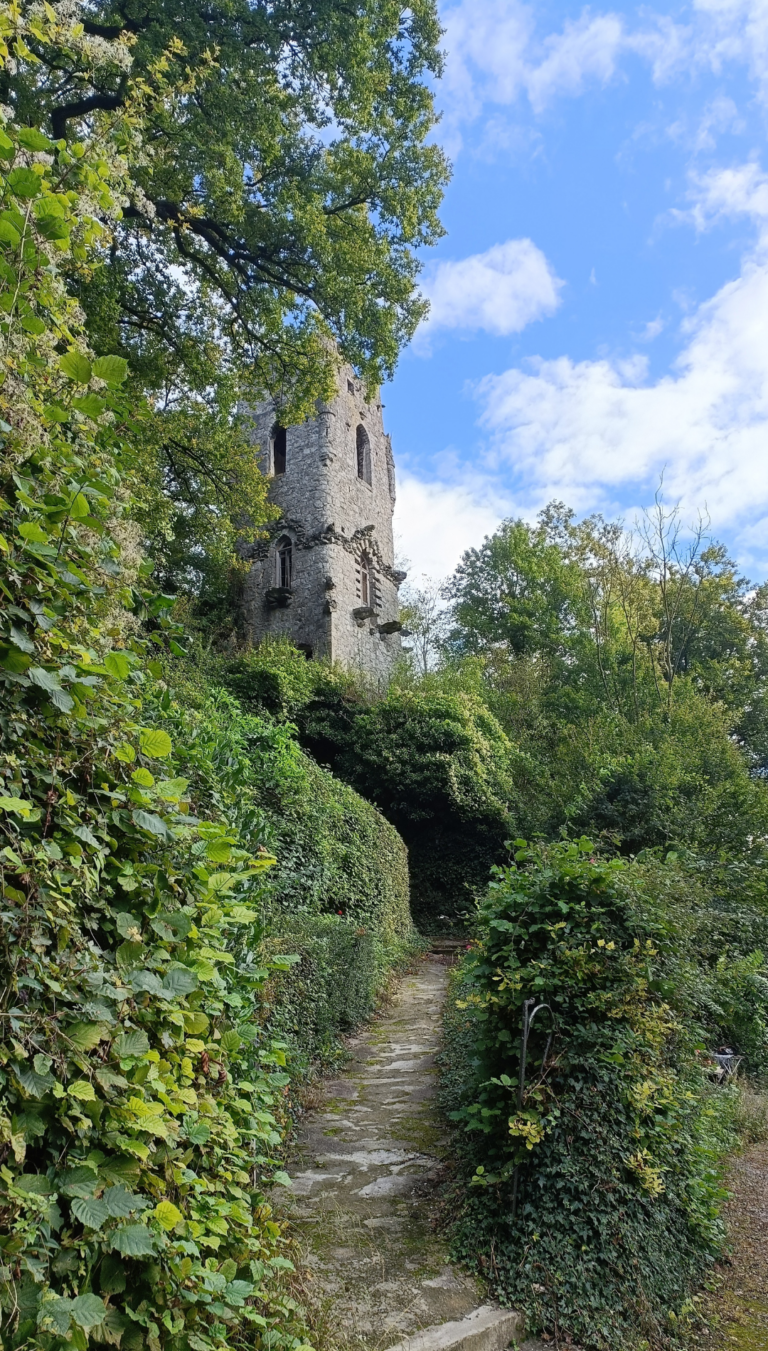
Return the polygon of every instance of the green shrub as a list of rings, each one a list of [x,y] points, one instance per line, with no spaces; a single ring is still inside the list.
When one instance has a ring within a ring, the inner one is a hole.
[[[335,915],[284,918],[277,933],[266,938],[261,948],[268,962],[274,963],[285,952],[299,958],[298,962],[274,970],[260,999],[260,1009],[265,1027],[286,1045],[292,1077],[296,1078],[313,1063],[331,1064],[337,1061],[341,1050],[340,1038],[360,1025],[373,1011],[378,995],[393,968],[420,950],[415,933],[396,942],[384,942],[380,933]]]
[[[119,474],[135,409],[121,393],[127,363],[116,357],[93,358],[81,328],[81,315],[64,288],[61,267],[85,265],[109,237],[94,219],[95,202],[106,223],[122,199],[121,158],[135,127],[133,111],[117,127],[107,119],[72,147],[6,121],[0,141],[0,201],[4,217],[0,493],[0,776],[0,988],[0,1335],[3,1347],[83,1350],[90,1341],[119,1345],[125,1351],[204,1351],[235,1345],[298,1347],[302,1326],[284,1289],[287,1241],[265,1197],[276,1171],[270,1156],[279,1140],[284,1054],[250,1017],[270,970],[251,960],[244,934],[256,945],[262,876],[268,863],[224,812],[228,792],[186,774],[158,717],[168,699],[149,654],[173,640],[167,599],[145,590],[142,558],[120,547],[131,499]],[[26,22],[19,12],[0,14],[1,36],[23,47],[23,33],[40,48],[63,43],[87,59],[80,26],[49,8]]]
[[[583,840],[532,850],[520,843],[513,866],[498,869],[478,914],[478,940],[464,962],[448,1024],[446,1100],[461,1130],[461,1147],[468,1186],[456,1235],[456,1253],[485,1274],[498,1297],[526,1308],[533,1328],[559,1329],[589,1348],[664,1344],[668,1333],[721,1244],[717,1158],[730,1142],[728,1112],[696,1066],[695,1041],[658,990],[667,975],[668,932],[631,863],[596,859],[591,842]],[[518,1103],[519,1050],[524,1000],[547,1004],[531,1030],[522,1105]]]
[[[482,702],[468,693],[392,688],[385,698],[367,704],[317,697],[299,716],[302,739],[321,760],[328,759],[337,773],[377,806],[399,831],[408,847],[411,878],[411,910],[422,927],[441,927],[446,918],[464,917],[486,884],[491,866],[504,858],[506,839],[530,822],[529,789],[536,772],[529,758],[517,751]]]
[[[180,746],[186,765],[193,767],[200,782],[211,776],[210,803],[220,802],[221,784],[229,784],[229,799],[237,799],[241,829],[278,856],[268,882],[268,902],[274,913],[272,921],[282,933],[285,915],[338,913],[371,928],[384,947],[396,947],[411,934],[407,854],[399,834],[373,805],[306,755],[298,743],[293,725],[262,716],[244,715],[240,703],[224,690],[208,684],[186,666],[177,663],[168,670],[174,693],[163,716],[165,726]],[[183,739],[176,731],[183,725]]]

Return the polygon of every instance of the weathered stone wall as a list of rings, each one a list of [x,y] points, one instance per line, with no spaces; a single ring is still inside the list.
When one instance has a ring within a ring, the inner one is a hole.
[[[253,642],[268,635],[285,636],[317,657],[325,656],[385,681],[400,650],[400,632],[387,630],[398,621],[397,588],[405,575],[394,570],[392,519],[395,497],[394,463],[378,397],[368,402],[350,367],[341,369],[338,394],[330,404],[320,404],[315,419],[287,429],[285,473],[273,476],[269,495],[281,509],[281,520],[270,525],[270,538],[252,547],[252,565],[245,591],[246,620]],[[272,431],[276,421],[274,405],[262,405],[253,414],[254,436],[264,473],[274,475],[274,450]],[[286,539],[291,542],[292,572],[290,589],[281,588],[277,547]],[[370,580],[369,604],[364,606],[363,569],[367,561]],[[364,477],[358,474],[358,442],[362,447]]]

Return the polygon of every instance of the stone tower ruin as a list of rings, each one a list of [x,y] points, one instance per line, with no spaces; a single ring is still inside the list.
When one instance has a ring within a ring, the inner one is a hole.
[[[273,404],[260,405],[252,415],[262,471],[271,478],[270,498],[281,510],[280,520],[269,524],[269,537],[251,546],[252,564],[245,588],[245,618],[252,642],[268,636],[284,636],[311,658],[326,658],[365,672],[379,682],[385,682],[401,649],[397,592],[406,574],[394,568],[392,518],[395,501],[395,468],[389,436],[385,434],[379,395],[369,400],[350,367],[342,367],[336,398],[319,406],[315,417],[300,425],[281,427]]]

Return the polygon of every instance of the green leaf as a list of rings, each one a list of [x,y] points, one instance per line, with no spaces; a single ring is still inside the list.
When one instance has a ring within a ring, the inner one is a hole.
[[[125,911],[121,911],[116,916],[116,925],[117,931],[123,938],[128,938],[132,941],[139,941],[141,930],[141,921],[136,916],[129,912]]]
[[[106,1254],[102,1260],[99,1276],[99,1283],[101,1291],[107,1295],[122,1293],[126,1287],[126,1274],[125,1267],[120,1259],[111,1254]]]
[[[141,810],[137,810],[132,813],[132,818],[137,827],[157,837],[162,838],[166,837],[168,833],[166,824],[161,817],[153,813],[149,813]]]
[[[25,632],[16,625],[12,625],[10,635],[12,643],[19,649],[28,654],[34,654],[36,649],[33,641]]]
[[[60,359],[59,368],[67,377],[80,384],[86,384],[91,380],[92,368],[87,358],[79,352],[73,349],[67,353]]]
[[[71,226],[64,220],[51,217],[42,217],[37,223],[37,228],[44,238],[50,241],[65,239],[69,238]]]
[[[195,973],[186,967],[176,967],[167,971],[163,979],[163,987],[171,996],[184,996],[198,988],[198,979]]]
[[[69,1096],[81,1101],[96,1101],[96,1093],[90,1081],[86,1079],[79,1079],[68,1085],[67,1090]]]
[[[54,144],[49,138],[36,128],[20,128],[16,133],[19,144],[25,148],[32,151],[44,151],[51,152],[54,148]]]
[[[46,1319],[50,1319],[59,1333],[63,1336],[69,1332],[71,1320],[71,1312],[74,1300],[57,1297],[45,1301],[42,1307],[42,1311]]]
[[[25,1194],[46,1196],[52,1194],[54,1189],[52,1184],[45,1174],[22,1174],[14,1179],[13,1186]]]
[[[49,695],[52,703],[63,712],[70,712],[74,706],[74,699],[62,688],[57,674],[46,670],[41,667],[30,667],[27,673],[29,681]]]
[[[116,1156],[105,1160],[99,1167],[99,1176],[103,1181],[119,1184],[135,1185],[139,1182],[140,1174],[140,1165],[136,1159],[128,1156]]]
[[[149,728],[140,729],[140,746],[142,753],[152,758],[165,758],[172,753],[172,743],[168,734],[163,729]]]
[[[71,1315],[76,1324],[86,1330],[97,1326],[103,1321],[106,1311],[103,1301],[93,1294],[83,1294],[72,1300]]]
[[[193,1145],[200,1146],[204,1145],[210,1137],[210,1128],[205,1122],[195,1122],[186,1127],[187,1138]]]
[[[67,1196],[85,1198],[94,1195],[98,1180],[96,1170],[89,1165],[79,1165],[65,1170],[57,1184],[57,1188]]]
[[[110,1216],[110,1212],[105,1204],[100,1200],[91,1197],[74,1199],[71,1205],[71,1213],[83,1224],[93,1229],[100,1229]]]
[[[116,1185],[107,1189],[102,1196],[102,1201],[111,1218],[125,1218],[138,1209],[142,1209],[149,1204],[144,1198],[137,1196],[120,1185]]]
[[[131,774],[132,781],[142,787],[153,787],[155,782],[153,775],[144,767],[140,767]]]
[[[206,847],[206,856],[210,861],[218,863],[225,863],[229,861],[231,854],[231,844],[227,841],[223,839],[209,841]]]
[[[155,1239],[145,1225],[134,1224],[118,1228],[112,1238],[112,1248],[127,1257],[140,1257],[152,1255],[155,1250]]]
[[[128,363],[126,359],[115,355],[108,355],[97,358],[93,365],[93,374],[113,386],[118,385],[126,379],[128,372]]]
[[[72,520],[85,520],[90,514],[90,505],[87,499],[83,493],[77,493],[69,506],[68,513]]]
[[[143,1057],[150,1049],[147,1034],[141,1031],[132,1031],[118,1036],[113,1044],[113,1049],[120,1059],[131,1057]]]
[[[168,1232],[174,1228],[183,1218],[182,1212],[172,1203],[166,1200],[162,1200],[155,1208],[153,1214],[160,1224],[163,1229]]]
[[[42,189],[41,177],[28,168],[14,168],[7,176],[8,185],[15,196],[25,199],[30,199],[39,196]]]
[[[160,937],[165,940],[181,941],[189,935],[192,925],[191,917],[180,911],[162,912],[151,920],[151,926]]]
[[[93,393],[89,393],[81,396],[77,396],[72,399],[72,406],[83,414],[92,418],[98,418],[104,411],[107,405],[105,400],[101,397]]]
[[[38,1073],[30,1066],[17,1064],[13,1067],[17,1078],[26,1093],[33,1098],[42,1098],[53,1086],[55,1082],[54,1075],[47,1073],[42,1075]]]
[[[21,235],[9,221],[0,219],[0,243],[7,244],[15,247],[19,243]]]
[[[38,522],[25,521],[19,524],[17,528],[18,534],[24,539],[29,542],[46,542],[49,537],[39,524]]]
[[[242,1044],[242,1040],[238,1033],[234,1029],[230,1029],[222,1034],[220,1043],[223,1050],[230,1054],[236,1053],[240,1048]]]
[[[80,1021],[66,1028],[65,1033],[77,1049],[86,1052],[94,1048],[110,1031],[104,1023],[91,1023]]]
[[[0,798],[0,809],[23,816],[27,816],[34,807],[34,804],[29,800],[16,797],[4,796]]]
[[[182,778],[176,778],[169,780],[163,780],[157,783],[157,795],[165,801],[177,802],[187,795],[189,787],[189,780]]]
[[[131,763],[135,761],[136,757],[136,752],[133,746],[126,742],[118,742],[112,749],[112,753],[115,758],[124,763]]]
[[[127,654],[119,651],[111,651],[106,656],[104,660],[104,666],[108,673],[115,678],[121,680],[125,680],[130,673],[131,665]]]

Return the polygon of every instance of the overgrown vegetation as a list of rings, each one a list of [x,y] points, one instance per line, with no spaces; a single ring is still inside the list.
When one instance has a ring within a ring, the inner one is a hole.
[[[174,539],[178,484],[159,452],[194,419],[200,387],[190,374],[197,358],[215,405],[204,443],[214,460],[187,460],[192,489],[181,502],[191,556],[205,566],[182,570],[182,584],[204,594],[206,570],[230,559],[234,528],[226,494],[237,481],[252,530],[266,518],[265,489],[237,427],[230,424],[212,340],[229,370],[234,349],[222,328],[225,281],[217,298],[204,294],[202,262],[166,350],[166,368],[148,334],[161,332],[150,294],[164,245],[185,245],[181,225],[157,228],[121,278],[132,295],[118,315],[113,303],[126,250],[117,241],[161,160],[167,185],[180,109],[200,108],[201,92],[171,29],[112,11],[7,5],[0,8],[3,102],[0,135],[0,436],[2,440],[0,566],[0,881],[2,885],[0,1092],[0,1338],[4,1347],[85,1348],[89,1343],[195,1351],[243,1345],[297,1350],[307,1342],[302,1317],[286,1285],[291,1244],[269,1198],[285,1178],[275,1160],[285,1133],[286,1048],[293,1038],[306,1057],[334,1052],[334,1037],[366,1012],[391,964],[409,948],[410,932],[402,843],[375,810],[305,760],[286,728],[241,718],[232,697],[205,687],[190,699],[181,633],[142,549],[148,538]],[[382,347],[368,327],[370,361],[389,360],[413,296],[407,239],[391,237],[402,202],[377,213],[380,264],[392,247],[402,263],[391,302],[402,309]],[[275,980],[311,960],[316,977],[299,1039],[270,1008]],[[400,110],[418,104],[413,149],[429,125],[429,97],[419,95],[418,72],[429,57],[429,6],[422,11],[422,57],[400,79]],[[327,327],[310,316],[302,332],[319,357],[298,398],[328,379]],[[370,961],[340,978],[342,960],[364,942],[369,936]],[[364,16],[369,56],[388,37]],[[235,472],[217,497],[216,454]],[[286,908],[296,947],[287,953],[278,936]],[[332,269],[336,286],[355,285],[337,252]],[[312,823],[299,808],[308,784],[319,807]],[[139,312],[144,341],[128,342],[128,329]],[[52,136],[27,122],[50,111]],[[305,193],[305,211],[322,195],[317,179]],[[355,135],[355,108],[349,107],[346,134]],[[279,866],[268,847],[285,846]]]
[[[534,850],[519,845],[513,865],[499,870],[478,915],[479,939],[462,969],[449,1019],[451,1034],[447,1104],[463,1129],[462,1155],[472,1178],[457,1236],[457,1248],[503,1298],[526,1308],[534,1325],[557,1328],[593,1347],[664,1341],[687,1306],[696,1283],[720,1247],[718,1158],[730,1141],[730,1099],[716,1094],[697,1061],[701,1032],[671,977],[678,966],[680,939],[640,868],[621,859],[597,860],[591,840],[581,840]],[[519,1085],[520,1031],[524,1009],[539,1011],[531,1026],[522,1092]]]

